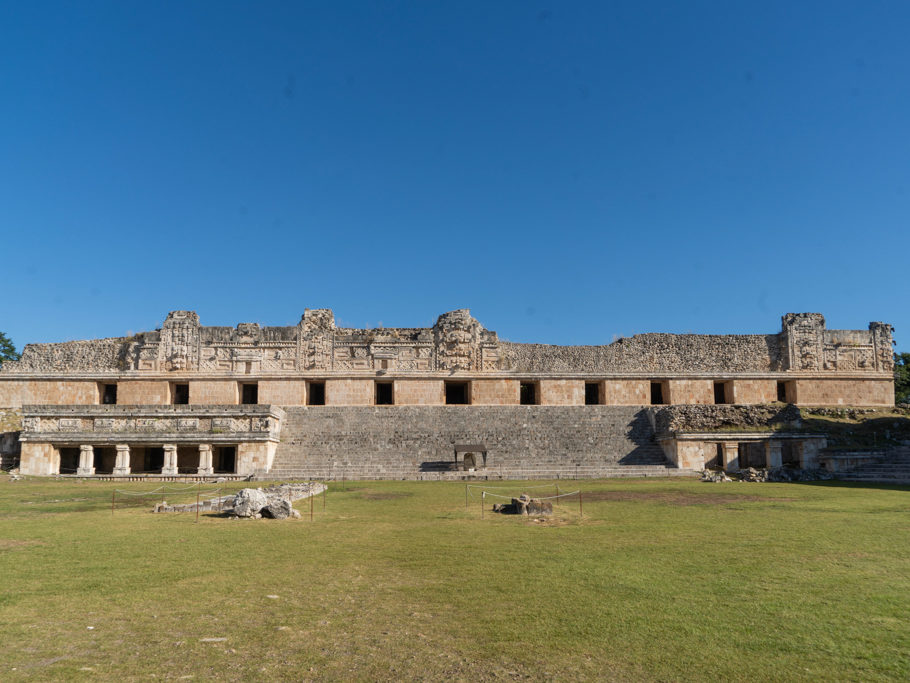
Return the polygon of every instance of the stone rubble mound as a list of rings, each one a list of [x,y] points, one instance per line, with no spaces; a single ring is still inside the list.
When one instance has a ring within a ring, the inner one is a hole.
[[[751,482],[792,482],[807,481],[830,480],[834,478],[833,474],[826,470],[817,468],[805,469],[786,467],[766,468],[758,469],[750,467],[740,470],[738,481]],[[705,470],[702,474],[701,481],[710,482],[722,482],[737,481],[721,471]]]
[[[253,517],[259,515],[260,511],[269,504],[269,499],[261,489],[245,488],[239,491],[234,498],[233,507],[233,515],[239,517]]]
[[[293,508],[292,501],[321,493],[324,489],[324,485],[316,483],[286,484],[264,488],[248,488],[242,489],[225,505],[225,509],[235,518],[251,518],[255,519],[264,518],[278,519],[299,518],[301,514]]]
[[[731,481],[733,480],[722,471],[718,470],[704,470],[701,477],[701,481],[708,482],[724,482]]]
[[[531,498],[528,494],[524,493],[517,498],[513,498],[510,504],[493,504],[493,511],[505,514],[517,514],[538,516],[545,515],[552,515],[553,510],[553,506],[552,502]]]
[[[755,428],[755,427],[772,429],[774,425],[787,426],[792,429],[801,427],[802,423],[800,409],[793,405],[782,406],[778,405],[681,405],[667,406],[657,410],[655,418],[656,431],[661,434],[690,431],[712,431],[720,429]]]
[[[300,518],[300,513],[294,510],[290,502],[286,499],[276,500],[271,502],[260,510],[260,514],[264,517],[275,519],[286,519],[290,517]]]

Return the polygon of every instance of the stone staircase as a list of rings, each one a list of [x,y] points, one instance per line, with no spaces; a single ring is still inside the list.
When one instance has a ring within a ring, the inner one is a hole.
[[[655,442],[650,421],[642,408],[619,406],[423,406],[347,407],[289,407],[272,469],[263,479],[533,479],[669,476],[693,474],[668,465],[660,447]],[[485,444],[488,451],[486,467],[472,472],[451,471],[455,444]]]
[[[889,450],[875,461],[853,469],[837,473],[837,479],[848,481],[892,483],[901,484],[910,484],[910,447],[906,446]]]

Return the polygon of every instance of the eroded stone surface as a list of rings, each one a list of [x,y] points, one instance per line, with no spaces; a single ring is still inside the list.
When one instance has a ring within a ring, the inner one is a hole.
[[[239,491],[236,495],[233,506],[233,514],[238,517],[252,517],[258,513],[269,504],[269,497],[260,489],[245,488]]]
[[[527,494],[522,493],[518,498],[512,498],[511,503],[507,504],[493,504],[493,511],[505,514],[514,514],[536,516],[542,516],[551,515],[553,511],[553,506],[551,501],[546,501],[539,499],[532,498]]]

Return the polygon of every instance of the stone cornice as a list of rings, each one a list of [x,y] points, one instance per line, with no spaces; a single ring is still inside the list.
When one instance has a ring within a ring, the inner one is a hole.
[[[593,381],[608,380],[674,380],[697,379],[726,380],[766,379],[782,381],[796,379],[893,379],[893,373],[872,371],[840,372],[835,371],[726,372],[708,372],[686,373],[681,372],[571,373],[564,372],[546,373],[512,372],[506,371],[477,373],[455,372],[337,372],[315,371],[288,373],[261,373],[245,375],[230,373],[202,373],[184,374],[134,371],[123,372],[0,374],[0,386],[7,381],[92,381],[103,382],[126,381],[163,381],[181,383],[192,381],[234,381],[240,383],[281,380],[316,381],[343,379],[364,379],[384,381],[400,380],[459,380],[463,381],[497,379],[529,380],[550,379],[569,379]]]

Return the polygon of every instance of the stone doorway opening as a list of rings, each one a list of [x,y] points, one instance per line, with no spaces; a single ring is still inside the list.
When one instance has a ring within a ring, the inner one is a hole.
[[[63,447],[59,449],[60,459],[60,463],[59,470],[60,474],[76,474],[79,465],[80,455],[80,449],[76,447]]]
[[[178,446],[177,453],[177,471],[181,474],[196,474],[198,471],[200,458],[198,446]]]
[[[116,449],[112,447],[100,447],[96,446],[93,450],[93,464],[96,474],[112,474],[116,461]]]
[[[146,447],[143,456],[142,461],[142,466],[139,470],[145,473],[160,473],[164,465],[164,449],[161,447]]]
[[[597,405],[601,404],[600,389],[600,383],[592,382],[587,382],[585,385],[585,405]]]
[[[233,474],[236,470],[236,446],[220,446],[215,449],[213,456],[213,469],[215,473],[222,474]]]
[[[466,382],[445,382],[445,401],[447,405],[466,405],[470,403],[469,398],[469,384]]]
[[[520,405],[536,405],[538,402],[538,397],[537,384],[534,382],[520,382]]]

